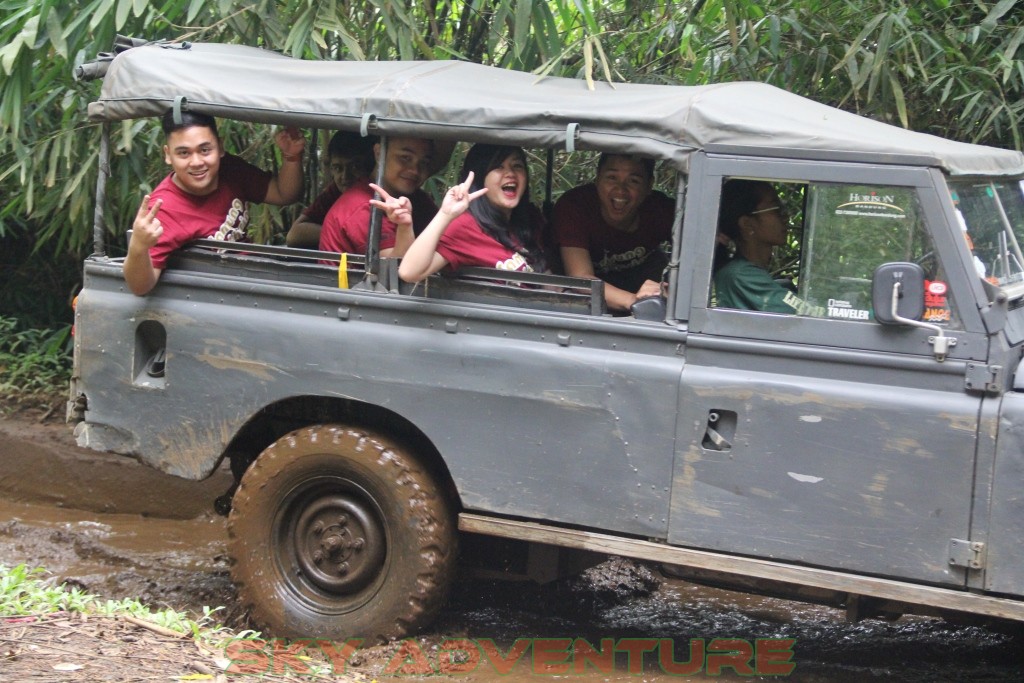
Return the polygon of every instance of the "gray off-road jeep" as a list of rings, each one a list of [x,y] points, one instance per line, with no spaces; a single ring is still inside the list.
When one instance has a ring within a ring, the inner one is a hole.
[[[229,459],[239,483],[219,504],[229,512],[231,573],[254,619],[275,635],[389,637],[415,631],[435,613],[454,574],[457,540],[491,537],[494,548],[528,551],[508,566],[541,579],[553,577],[590,552],[666,563],[693,580],[841,606],[852,615],[952,612],[1024,621],[1024,378],[1017,373],[1024,346],[1024,155],[907,132],[752,82],[695,87],[597,83],[537,76],[457,62],[311,63],[244,46],[152,43],[126,50],[112,60],[89,117],[104,126],[183,107],[230,119],[317,129],[521,145],[537,153],[606,151],[654,156],[675,179],[676,218],[664,299],[643,302],[630,317],[606,314],[599,281],[477,269],[412,286],[399,281],[395,261],[381,258],[373,238],[368,253],[345,256],[349,288],[339,289],[338,254],[203,241],[177,254],[150,295],[137,297],[126,289],[119,259],[106,256],[103,220],[97,221],[96,252],[86,260],[76,315],[75,362],[68,414],[81,445],[126,454],[178,477],[201,480]],[[712,277],[722,183],[734,177],[770,180],[791,209],[799,251],[788,268],[802,306],[797,314],[770,313],[717,307]]]

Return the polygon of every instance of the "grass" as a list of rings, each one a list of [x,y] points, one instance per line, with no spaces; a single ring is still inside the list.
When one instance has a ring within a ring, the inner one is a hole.
[[[219,645],[225,637],[232,639],[259,637],[259,633],[250,631],[237,635],[230,632],[227,628],[216,623],[215,614],[222,609],[205,607],[203,616],[194,620],[184,613],[169,609],[154,611],[147,606],[134,599],[112,600],[102,600],[80,589],[63,584],[55,585],[47,579],[45,570],[21,564],[11,568],[0,564],[0,617],[41,616],[59,612],[92,614],[115,617],[128,615],[205,641],[211,645]]]
[[[76,588],[65,589],[63,585],[56,587],[47,584],[42,578],[43,569],[29,569],[25,564],[10,568],[0,565],[0,616],[23,616],[65,611],[84,611],[93,597]]]
[[[32,661],[41,652],[60,658],[60,665],[46,659],[27,671],[22,667],[20,680],[34,680],[36,674],[80,671],[90,666],[91,671],[103,670],[110,680],[143,680],[135,677],[134,668],[138,666],[138,651],[125,653],[112,646],[109,639],[118,632],[108,625],[114,620],[137,628],[127,649],[137,648],[141,639],[149,639],[142,649],[177,671],[202,671],[169,676],[171,680],[225,680],[222,671],[238,682],[257,680],[266,683],[293,683],[326,680],[345,683],[370,680],[363,674],[343,675],[344,663],[339,672],[332,661],[307,641],[299,640],[294,654],[272,640],[266,641],[259,631],[245,630],[237,632],[218,621],[217,614],[222,608],[203,607],[203,614],[196,618],[172,609],[154,610],[135,599],[103,600],[80,589],[53,582],[45,570],[22,564],[10,568],[0,563],[0,643],[8,643],[0,653],[0,671],[6,662],[14,666]],[[43,641],[23,637],[33,625],[43,624],[45,631]],[[93,680],[79,676],[65,680]],[[175,646],[166,645],[168,635]],[[144,680],[157,679],[147,675]]]
[[[44,329],[25,327],[15,318],[0,316],[0,395],[4,399],[0,411],[22,408],[53,408],[66,393],[72,367],[71,342],[71,325],[65,325],[56,329]]]

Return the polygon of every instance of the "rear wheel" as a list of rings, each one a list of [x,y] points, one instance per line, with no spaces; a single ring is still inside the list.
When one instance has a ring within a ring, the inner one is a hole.
[[[445,599],[454,569],[456,539],[450,510],[440,489],[419,462],[387,439],[366,431],[339,425],[324,425],[301,429],[284,436],[262,452],[243,477],[233,500],[228,526],[232,577],[251,616],[270,636],[337,639],[355,637],[377,640],[401,637],[427,624]]]

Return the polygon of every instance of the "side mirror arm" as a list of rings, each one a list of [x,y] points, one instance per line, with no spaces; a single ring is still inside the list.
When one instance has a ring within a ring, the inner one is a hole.
[[[938,325],[916,320],[898,315],[898,302],[900,294],[901,282],[897,280],[893,282],[892,296],[891,301],[892,309],[891,314],[894,320],[910,326],[926,329],[937,333],[929,338],[935,359],[939,362],[943,362],[947,357],[949,348],[956,345],[957,341],[955,337],[945,336],[943,329]]]

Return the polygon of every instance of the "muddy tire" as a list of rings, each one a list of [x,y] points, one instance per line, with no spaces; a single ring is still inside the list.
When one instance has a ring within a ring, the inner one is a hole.
[[[429,622],[446,598],[454,570],[456,537],[452,513],[441,490],[416,459],[380,435],[340,425],[321,425],[290,432],[266,449],[246,472],[235,495],[228,523],[232,578],[251,617],[269,636],[335,639],[359,637],[377,641],[411,634]]]

